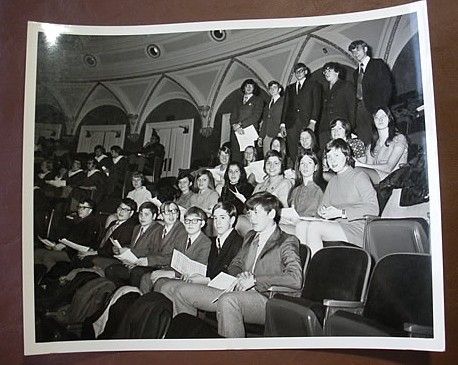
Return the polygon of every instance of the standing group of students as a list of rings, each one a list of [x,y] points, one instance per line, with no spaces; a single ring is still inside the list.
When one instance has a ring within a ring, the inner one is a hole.
[[[300,293],[302,279],[299,244],[309,245],[313,255],[328,241],[363,247],[363,233],[366,215],[380,215],[375,187],[389,174],[407,162],[407,138],[397,131],[394,119],[388,107],[392,89],[390,71],[383,61],[369,58],[367,44],[357,40],[348,47],[360,65],[354,76],[354,86],[342,79],[343,69],[338,63],[329,62],[322,69],[328,85],[324,90],[310,78],[310,70],[300,62],[293,69],[297,81],[286,88],[283,96],[282,87],[276,80],[269,83],[270,102],[265,105],[259,96],[257,83],[250,79],[242,83],[242,95],[231,115],[231,145],[223,145],[218,152],[219,164],[211,169],[203,168],[194,172],[181,171],[175,183],[180,194],[173,200],[161,201],[143,186],[144,178],[141,173],[134,173],[132,180],[133,189],[121,202],[101,232],[95,218],[97,199],[80,196],[76,215],[67,230],[53,247],[35,249],[35,264],[45,268],[44,272],[51,273],[58,262],[66,262],[69,270],[94,270],[113,282],[118,287],[126,285],[135,286],[144,293],[154,290],[163,294],[172,302],[174,315],[185,313],[195,316],[198,311],[216,312],[219,335],[226,337],[241,337],[245,335],[244,322],[264,324],[268,287],[284,286]],[[207,275],[179,275],[170,267],[174,249],[191,259],[207,266]],[[237,278],[232,292],[226,292],[206,285],[222,271]],[[236,136],[251,124],[259,131],[259,138],[241,152]],[[264,149],[263,173],[257,174],[249,167],[257,161],[257,147]],[[102,171],[88,163],[86,179]],[[68,241],[87,248],[78,252],[68,245]],[[296,216],[286,215],[285,207],[295,209]],[[120,161],[114,150],[113,165]]]

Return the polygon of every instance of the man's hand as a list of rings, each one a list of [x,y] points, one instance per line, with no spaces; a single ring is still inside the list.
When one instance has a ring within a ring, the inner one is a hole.
[[[315,129],[316,121],[312,119],[311,119],[307,127],[313,131],[315,131]]]
[[[280,128],[280,133],[279,133],[281,137],[285,138],[287,135],[286,127],[283,125],[281,125]]]
[[[253,274],[249,272],[241,272],[237,277],[238,279],[235,286],[234,291],[245,291],[251,288],[255,285],[255,279]]]
[[[263,145],[263,140],[260,136],[257,141],[258,147],[262,147]]]
[[[342,215],[342,210],[337,208],[333,206],[321,206],[318,210],[318,214],[322,217],[326,219],[331,219],[340,218]]]

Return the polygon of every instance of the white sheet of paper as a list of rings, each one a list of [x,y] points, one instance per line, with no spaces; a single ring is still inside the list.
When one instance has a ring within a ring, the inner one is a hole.
[[[225,290],[232,286],[237,279],[236,277],[230,275],[223,272],[221,272],[207,284],[210,287],[217,288],[215,289]]]
[[[178,272],[183,275],[199,274],[203,276],[207,276],[206,275],[207,266],[198,262],[194,261],[190,259],[185,255],[179,251],[175,249],[173,252],[171,263],[171,267]]]
[[[38,238],[43,244],[48,247],[53,248],[57,245],[56,244],[49,240],[41,237],[39,235]]]
[[[133,263],[135,263],[138,259],[138,257],[133,254],[130,249],[128,249],[121,254],[119,255],[114,255],[114,257],[124,262]]]
[[[222,176],[221,173],[218,168],[210,168],[212,169],[208,169],[211,173],[214,179],[215,179],[215,183],[221,183],[224,179],[224,173]]]
[[[113,246],[118,247],[116,248],[121,249],[122,247],[119,242],[118,240],[114,239],[113,240],[110,236],[111,243],[112,241]]]
[[[249,127],[243,128],[244,134],[235,133],[237,139],[240,147],[240,151],[244,151],[246,147],[250,146],[254,146],[255,141],[257,140],[259,136],[254,126],[250,125]]]
[[[254,174],[256,181],[258,184],[263,182],[264,180],[265,175],[266,175],[264,171],[264,160],[260,160],[258,161],[252,162],[247,166],[245,168],[245,172],[246,170],[247,177],[252,173]]]
[[[326,222],[330,220],[323,219],[325,218],[313,217],[299,217],[300,220],[309,221],[321,221]]]
[[[80,245],[70,241],[66,239],[61,239],[60,242],[71,248],[72,248],[78,251],[79,252],[85,252],[89,251],[90,248],[89,247]]]

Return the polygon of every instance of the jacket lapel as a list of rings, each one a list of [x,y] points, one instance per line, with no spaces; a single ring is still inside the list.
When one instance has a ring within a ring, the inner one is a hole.
[[[279,240],[281,233],[280,228],[279,230],[278,225],[267,241],[264,247],[258,257],[257,262],[271,249],[279,244]]]

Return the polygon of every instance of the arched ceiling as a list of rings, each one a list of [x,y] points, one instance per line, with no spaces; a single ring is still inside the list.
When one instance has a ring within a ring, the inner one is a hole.
[[[397,17],[356,23],[309,27],[291,28],[227,30],[226,40],[219,42],[214,41],[208,32],[191,32],[168,34],[117,36],[94,36],[61,34],[52,46],[44,33],[40,33],[38,39],[37,80],[37,104],[41,100],[52,99],[75,124],[73,130],[92,106],[111,100],[109,104],[118,105],[129,114],[137,116],[138,120],[134,131],[139,131],[149,111],[169,96],[186,99],[197,107],[207,105],[211,107],[209,119],[213,118],[219,106],[229,94],[237,88],[245,78],[254,78],[264,89],[270,80],[275,79],[285,85],[293,81],[291,71],[294,64],[299,61],[306,63],[313,72],[329,61],[336,61],[354,68],[354,62],[347,49],[351,40],[364,39],[372,48],[373,56],[383,58],[392,66],[403,47],[417,31],[416,18],[410,14]],[[161,57],[153,59],[147,54],[147,47],[153,43],[161,48]],[[96,65],[91,67],[84,61],[87,54],[95,57]]]

